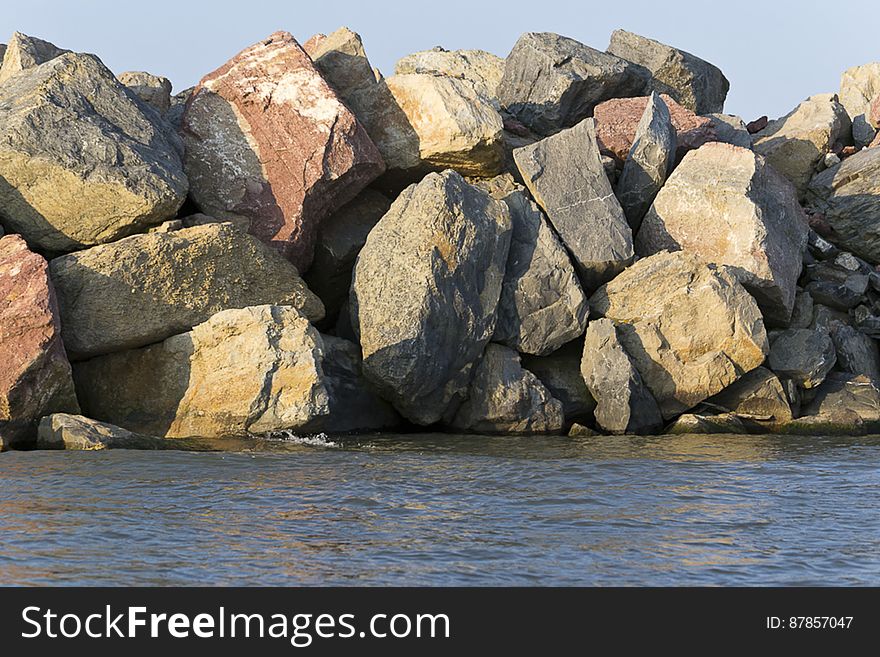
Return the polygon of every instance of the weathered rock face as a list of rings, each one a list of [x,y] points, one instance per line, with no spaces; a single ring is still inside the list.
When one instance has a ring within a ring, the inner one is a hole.
[[[807,238],[808,224],[791,185],[761,158],[749,150],[722,143],[711,143],[689,153],[672,174],[648,211],[636,239],[636,250],[641,255],[648,255],[664,249],[681,249],[697,254],[705,260],[732,266],[737,277],[757,299],[767,320],[786,325],[791,316]]]
[[[521,367],[519,355],[513,350],[498,344],[488,344],[482,359],[475,369],[474,377],[468,395],[449,425],[457,430],[479,433],[527,434],[560,432],[564,423],[563,407],[561,402],[554,398],[535,375]]]
[[[391,203],[384,195],[371,189],[367,189],[323,222],[319,230],[312,266],[304,278],[310,289],[319,296],[325,307],[327,320],[332,320],[336,317],[343,303],[348,299],[354,265],[358,254],[366,241],[368,234],[390,207]]]
[[[484,186],[494,198],[504,201],[509,209],[512,223],[512,235],[502,291],[498,307],[498,316],[493,340],[525,353],[543,355],[550,353],[583,334],[588,318],[588,304],[568,255],[537,206],[510,177],[497,177]]]
[[[167,78],[140,71],[122,72],[118,77],[119,81],[134,92],[139,98],[162,114],[166,113],[171,108],[171,98],[172,84]]]
[[[643,115],[637,128],[634,140],[616,187],[616,193],[628,222],[633,231],[637,231],[645,215],[665,181],[668,173],[673,166],[676,150],[676,130],[672,124],[669,112],[662,99],[655,93],[650,97]]]
[[[880,389],[877,382],[863,376],[840,373],[831,373],[821,386],[816,390],[816,395],[804,410],[804,415],[792,424],[792,431],[800,433],[832,434],[877,433],[880,429]]]
[[[738,116],[719,113],[712,113],[704,116],[711,121],[711,126],[715,133],[716,140],[722,142],[745,148],[752,149],[752,138],[743,120]]]
[[[805,329],[790,329],[782,332],[773,339],[768,360],[769,368],[780,376],[791,379],[802,388],[811,389],[819,386],[836,363],[836,354],[834,344],[827,331]]]
[[[842,74],[840,86],[840,101],[852,121],[852,134],[857,147],[867,146],[874,138],[876,134],[876,125],[871,124],[870,117],[871,102],[875,95],[880,94],[880,61],[850,68]]]
[[[868,116],[868,123],[876,130],[880,130],[880,90],[873,99],[870,106]],[[874,141],[876,143],[876,137]],[[872,141],[872,147],[874,144]]]
[[[257,306],[222,311],[192,330],[147,347],[99,357],[74,365],[74,375],[83,410],[88,416],[137,432],[173,438],[201,436],[209,437],[267,433],[288,429],[307,429],[329,413],[329,397],[321,366],[323,347],[320,335],[296,309],[285,306]]]
[[[612,278],[632,261],[634,255],[631,230],[605,173],[596,142],[593,119],[586,119],[574,127],[514,151],[515,162],[531,194],[542,208],[571,254],[585,287],[589,290]]]
[[[620,160],[626,160],[633,145],[640,122],[648,105],[649,95],[632,98],[621,98],[605,101],[595,108],[594,117],[598,142],[601,152],[607,153]],[[705,143],[718,140],[710,118],[699,116],[674,101],[670,96],[664,94],[659,97],[667,107],[672,124],[676,132],[676,156],[679,160],[686,152],[700,147]]]
[[[259,241],[227,223],[215,223],[171,232],[133,236],[120,241],[54,259],[49,266],[58,293],[65,344],[72,357],[83,358],[146,345],[188,330],[221,310],[271,303],[296,307],[311,321],[323,317],[322,303],[304,285],[294,266]]]
[[[870,148],[845,159],[842,163],[819,173],[810,183],[807,194],[810,204],[825,216],[834,233],[828,237],[836,244],[875,264],[880,262],[880,224],[875,220],[880,212],[880,149]]]
[[[168,443],[164,439],[134,433],[113,425],[96,421],[82,416],[62,413],[56,413],[42,418],[39,424],[36,445],[37,449],[54,449],[88,451],[108,449],[133,449],[148,450],[161,449]]]
[[[581,370],[582,376],[592,396],[598,402],[594,413],[597,424],[609,433],[624,434],[634,434],[653,433],[661,428],[663,420],[656,401],[644,383],[635,365],[619,341],[614,323],[608,319],[599,319],[591,322],[587,328]]]
[[[0,362],[0,436],[7,447],[32,440],[37,421],[42,415],[62,411],[78,412],[79,408],[74,391],[70,368],[61,339],[56,299],[44,259],[28,250],[24,241],[18,236],[11,235],[0,238],[0,342],[3,356]]]
[[[593,49],[572,39],[549,33],[526,33],[519,38],[506,60],[504,75],[498,89],[500,103],[524,124],[537,133],[547,135],[572,126],[591,116],[596,105],[607,99],[640,95],[644,93],[649,74],[645,69],[619,57]]]
[[[835,347],[838,367],[845,372],[859,375],[863,375],[880,382],[880,350],[875,340],[845,324],[836,324],[831,329],[830,334]]]
[[[686,414],[680,416],[669,426],[664,430],[664,434],[671,435],[694,434],[745,434],[761,432],[762,427],[744,418],[732,413],[724,413],[716,415]]]
[[[317,71],[308,55],[289,33],[279,32],[248,48],[199,82],[188,102],[181,122],[187,150],[185,162],[193,199],[206,214],[247,224],[250,232],[288,257],[303,272],[311,262],[315,233],[322,220],[350,200],[385,169],[381,156],[361,125]]]
[[[725,268],[707,264],[692,254],[681,252],[664,252],[640,260],[594,294],[590,301],[592,311],[618,322],[618,338],[657,401],[665,418],[671,418],[727,387],[743,374],[762,364],[769,347],[762,317],[755,301]]]
[[[748,416],[758,420],[770,421],[774,423],[782,423],[792,420],[792,410],[782,381],[771,371],[763,367],[759,367],[744,375],[731,385],[708,400],[712,404],[723,408],[740,416]]]
[[[449,51],[439,47],[430,50],[413,53],[404,57],[397,62],[395,68],[395,74],[424,74],[445,76],[466,81],[473,85],[478,94],[491,101],[496,98],[498,87],[503,77],[505,65],[504,59],[482,50],[461,50]]]
[[[591,420],[596,404],[589,391],[581,374],[581,364],[583,352],[583,340],[575,340],[549,355],[539,356],[523,354],[521,360],[523,367],[535,374],[554,397],[562,402],[566,421],[578,421],[587,422]]]
[[[0,67],[0,85],[4,84],[9,78],[18,73],[38,66],[71,51],[59,48],[50,42],[16,32],[12,36],[2,55],[2,67]]]
[[[654,40],[622,30],[615,30],[612,34],[608,52],[647,68],[651,73],[650,90],[668,94],[681,104],[699,114],[722,112],[729,86],[728,80],[717,67],[687,52],[666,45]]]
[[[120,84],[104,65],[93,56],[69,53],[11,77],[0,86],[0,132],[4,136],[0,148],[0,216],[7,227],[21,234],[32,247],[49,252],[63,252],[112,241],[174,216],[186,196],[187,183],[178,154],[164,125]]]
[[[808,328],[811,324],[813,320],[813,313],[814,307],[812,297],[809,293],[803,290],[800,290],[796,293],[794,306],[789,324],[789,328]]]
[[[847,142],[851,124],[845,110],[834,94],[820,94],[809,98],[787,115],[771,122],[753,137],[753,149],[767,158],[768,162],[795,185],[799,195],[803,195],[810,180],[815,173],[819,164],[836,143]]]
[[[508,207],[485,192],[467,184],[456,172],[448,171],[441,174],[429,174],[418,184],[405,189],[369,235],[356,263],[351,300],[353,321],[357,326],[364,359],[364,373],[404,416],[418,424],[429,425],[454,412],[470,383],[472,367],[493,334],[510,241],[511,223]]]

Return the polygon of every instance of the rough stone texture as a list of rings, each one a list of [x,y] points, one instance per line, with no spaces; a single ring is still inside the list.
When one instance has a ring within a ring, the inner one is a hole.
[[[857,147],[867,146],[874,138],[876,134],[876,125],[872,125],[870,121],[871,102],[875,95],[880,94],[880,61],[849,68],[841,75],[840,92],[840,101],[852,121],[852,134]]]
[[[608,52],[647,68],[651,73],[650,90],[668,94],[678,102],[698,114],[722,112],[725,99],[730,85],[723,73],[715,66],[689,53],[642,36],[622,30],[615,30],[612,34]]]
[[[878,92],[871,103],[868,115],[868,123],[876,130],[880,130],[880,92]]]
[[[21,234],[32,247],[49,252],[63,252],[112,241],[174,216],[186,196],[187,182],[173,138],[162,120],[128,91],[95,56],[68,53],[6,80],[0,87],[0,205],[0,216],[7,227]]]
[[[867,277],[863,275],[851,275],[842,283],[831,281],[812,281],[805,287],[813,298],[814,302],[819,303],[837,310],[846,311],[862,303],[867,285]]]
[[[800,329],[789,329],[782,332],[773,339],[768,360],[769,368],[778,375],[795,381],[801,388],[810,389],[818,387],[836,364],[835,346],[828,332],[820,330]]]
[[[256,306],[222,311],[190,331],[144,348],[102,356],[74,365],[74,375],[83,410],[90,417],[141,433],[172,438],[225,436],[268,433],[283,430],[308,430],[330,412],[329,396],[321,365],[323,350],[321,336],[296,309],[286,306]]]
[[[323,316],[322,303],[306,287],[291,264],[262,243],[227,223],[215,223],[171,232],[133,236],[120,241],[54,259],[49,266],[58,293],[65,344],[72,357],[81,358],[147,345],[188,330],[221,310],[271,303],[297,307],[313,322]]]
[[[336,433],[356,431],[388,429],[400,425],[401,419],[392,406],[379,397],[362,375],[362,365],[360,348],[350,341],[337,337],[322,335],[323,348],[322,369],[329,402],[329,414],[317,421],[313,430]]]
[[[310,265],[316,228],[328,215],[355,197],[365,186],[385,170],[381,156],[363,128],[316,69],[310,58],[289,33],[278,32],[250,47],[201,80],[188,101],[181,124],[186,146],[185,166],[191,183],[191,196],[206,214],[246,224],[249,232],[278,249],[304,272]]]
[[[718,142],[719,141],[748,149],[752,149],[752,138],[746,126],[741,117],[735,115],[731,115],[720,113],[712,113],[705,116],[710,120]]]
[[[521,367],[519,355],[512,349],[494,343],[487,345],[482,359],[475,369],[475,373],[468,395],[449,425],[456,430],[479,433],[528,434],[561,432],[564,422],[563,404],[554,398],[535,375]]]
[[[349,295],[353,269],[358,254],[366,241],[368,234],[390,207],[391,203],[383,194],[371,189],[367,189],[324,221],[319,229],[312,266],[304,278],[310,289],[319,296],[325,306],[327,319],[331,321],[338,315],[339,310]]]
[[[592,418],[592,414],[596,406],[596,402],[591,395],[581,374],[581,364],[583,352],[583,340],[575,340],[549,355],[544,356],[522,355],[521,361],[523,366],[537,376],[554,397],[562,402],[566,421],[576,421],[589,422]]]
[[[799,194],[802,197],[810,180],[817,170],[826,153],[830,152],[835,144],[847,141],[851,124],[845,110],[834,94],[821,94],[810,97],[801,103],[790,113],[769,123],[765,128],[753,136],[753,149],[767,158],[770,164],[793,183]]]
[[[786,325],[791,316],[807,238],[808,224],[791,185],[761,158],[749,150],[722,143],[711,143],[689,153],[669,178],[648,212],[636,237],[636,250],[641,255],[648,255],[664,249],[690,251],[709,261],[731,266],[737,277],[757,299],[767,320]]]
[[[24,241],[18,236],[11,235],[0,238],[0,381],[0,436],[7,447],[25,443],[32,438],[36,422],[42,415],[63,411],[78,412],[79,408],[74,391],[70,368],[61,339],[57,304],[54,290],[48,274],[46,261],[40,256],[29,251]]]
[[[0,66],[0,85],[5,84],[9,78],[18,73],[38,66],[71,51],[60,48],[49,42],[17,32],[14,32],[2,55],[2,66]]]
[[[870,148],[845,159],[842,163],[820,173],[812,180],[808,189],[809,202],[817,210],[822,213],[834,232],[827,237],[836,244],[875,264],[880,263],[880,224],[876,219],[880,214],[880,149]]]
[[[610,154],[619,160],[625,160],[631,150],[639,124],[648,104],[649,96],[608,100],[595,107],[594,117],[598,143],[602,152]],[[698,148],[705,143],[718,140],[710,118],[699,116],[674,101],[670,96],[664,94],[660,96],[668,110],[676,134],[676,158],[680,160],[686,152]]]
[[[425,74],[451,77],[469,82],[480,95],[491,101],[496,98],[498,87],[504,74],[505,60],[497,56],[482,50],[460,50],[450,51],[437,47],[431,50],[418,52],[405,56],[396,63],[395,74]]]
[[[455,412],[470,383],[472,368],[493,334],[512,228],[507,205],[465,182],[458,173],[429,174],[419,184],[408,187],[370,233],[356,264],[351,297],[351,314],[362,345],[365,375],[404,416],[417,424],[429,425]]]
[[[830,331],[835,348],[837,359],[837,366],[845,372],[865,376],[880,381],[880,351],[876,341],[850,326],[843,324],[835,324]]]
[[[584,425],[577,423],[573,423],[569,430],[568,435],[570,437],[595,437],[601,435],[596,431]]]
[[[793,433],[814,433],[818,435],[836,434],[851,435],[859,433],[880,433],[880,389],[877,382],[863,376],[832,372],[817,390],[814,398],[804,409],[804,415],[790,425],[789,431]]]
[[[665,181],[673,165],[676,151],[676,131],[665,102],[654,92],[650,97],[636,131],[634,140],[616,187],[616,194],[629,224],[633,231],[637,231],[645,215]]]
[[[597,145],[593,120],[586,119],[576,126],[514,151],[515,162],[531,194],[542,208],[571,254],[586,289],[592,290],[613,277],[630,263],[634,256],[631,230],[606,176]]]
[[[588,318],[588,304],[568,255],[536,204],[530,200],[526,193],[507,176],[493,179],[483,186],[494,198],[504,201],[509,209],[512,223],[512,234],[493,340],[523,353],[546,355],[583,334]]]
[[[664,434],[670,435],[693,434],[747,434],[760,432],[761,427],[733,413],[726,413],[717,415],[683,414],[664,430]]]
[[[762,317],[755,301],[725,268],[705,263],[693,254],[682,252],[664,252],[640,260],[594,294],[590,301],[591,310],[618,323],[619,339],[657,401],[665,418],[670,418],[688,409],[731,384],[743,374],[762,364],[769,347]]]
[[[153,107],[161,114],[165,114],[171,107],[171,98],[172,84],[167,78],[140,71],[130,71],[121,73],[118,78],[121,83],[130,89],[144,102]]]
[[[596,105],[607,99],[640,95],[644,93],[649,74],[645,69],[619,57],[593,49],[572,39],[550,33],[526,33],[519,38],[506,60],[504,75],[498,89],[499,100],[504,107],[524,124],[537,133],[547,135],[572,126],[591,116]]]
[[[594,413],[597,424],[605,431],[616,434],[642,434],[655,432],[661,428],[663,420],[656,401],[644,383],[635,365],[620,342],[614,323],[608,319],[599,319],[591,322],[587,328],[581,370],[582,376],[592,396],[598,402]]]
[[[53,449],[87,451],[110,449],[129,449],[148,450],[163,449],[168,442],[164,439],[131,432],[111,424],[99,422],[82,416],[63,413],[56,413],[42,418],[38,426],[36,449]]]
[[[759,367],[744,375],[737,381],[709,399],[709,403],[723,408],[740,416],[748,416],[758,420],[768,420],[774,423],[782,423],[792,420],[792,410],[782,381],[771,371],[763,367]]]

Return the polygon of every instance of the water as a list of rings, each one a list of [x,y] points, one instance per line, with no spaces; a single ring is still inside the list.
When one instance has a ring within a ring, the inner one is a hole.
[[[880,585],[880,437],[820,438],[738,436],[631,438],[500,438],[425,436],[368,437],[338,441],[242,443],[231,452],[21,452],[0,454],[0,584],[191,585]]]

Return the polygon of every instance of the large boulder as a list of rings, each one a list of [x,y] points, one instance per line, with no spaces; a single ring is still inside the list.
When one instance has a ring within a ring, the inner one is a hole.
[[[663,419],[656,401],[644,383],[635,365],[619,340],[614,322],[604,317],[591,322],[586,333],[581,369],[582,376],[592,396],[598,402],[594,412],[597,425],[606,431],[616,434],[637,434],[654,433],[662,427]]]
[[[404,416],[417,424],[429,425],[454,412],[468,390],[473,368],[493,334],[512,230],[508,206],[465,182],[459,174],[448,171],[429,174],[418,184],[406,188],[369,235],[356,264],[351,297],[351,314],[362,345],[364,373]]]
[[[174,216],[186,196],[187,184],[178,152],[169,130],[154,111],[144,105],[93,55],[68,53],[12,76],[0,86],[0,217],[6,226],[21,234],[32,247],[49,253],[65,252],[115,240]]]
[[[0,361],[0,438],[8,447],[30,441],[40,416],[55,412],[78,412],[79,408],[74,391],[71,371],[61,338],[57,304],[54,290],[48,275],[47,263],[42,257],[29,251],[25,243],[19,236],[10,235],[0,238],[0,339],[3,357]]]
[[[768,360],[768,364],[771,370],[778,375],[793,380],[800,388],[809,389],[818,387],[836,364],[835,346],[828,332],[823,330],[803,329],[787,329],[773,338]]]
[[[50,264],[51,275],[58,293],[65,344],[72,357],[79,359],[150,344],[188,330],[221,310],[264,304],[292,305],[314,322],[323,316],[323,306],[299,278],[296,268],[267,246],[228,223],[214,223],[175,231],[133,236],[120,241],[54,259]]]
[[[651,73],[650,90],[668,94],[680,103],[698,114],[721,113],[730,84],[719,68],[687,52],[624,30],[615,30],[612,34],[608,52],[647,68]]]
[[[475,433],[532,434],[561,432],[564,422],[562,402],[554,398],[535,375],[521,367],[519,355],[512,349],[496,344],[488,344],[482,359],[475,369],[474,377],[467,397],[450,423],[451,427],[457,430]]]
[[[769,123],[765,128],[753,136],[753,147],[756,152],[766,157],[769,163],[793,183],[802,198],[809,182],[827,153],[831,152],[834,146],[848,141],[851,124],[846,112],[834,94],[819,94],[811,97],[802,102],[790,113]]]
[[[749,150],[722,143],[711,143],[689,153],[669,178],[648,212],[636,237],[636,250],[641,255],[649,255],[665,249],[693,252],[708,261],[731,266],[739,279],[756,298],[765,317],[771,322],[786,325],[791,316],[804,252],[807,243],[808,223],[790,183],[781,176],[761,157]]]
[[[620,341],[657,401],[665,418],[671,418],[720,391],[763,362],[770,348],[762,317],[755,301],[725,267],[706,263],[695,255],[684,252],[663,252],[640,260],[597,291],[590,299],[591,311],[616,321]]]
[[[837,365],[842,371],[858,375],[863,375],[880,382],[880,350],[875,340],[847,324],[835,323],[830,330],[831,337],[835,347]]]
[[[519,38],[506,60],[504,75],[498,89],[500,103],[524,124],[537,133],[547,135],[572,126],[591,116],[596,105],[607,99],[643,95],[650,74],[645,69],[619,57],[593,49],[575,40],[552,33],[526,33]]]
[[[171,98],[172,84],[167,78],[140,71],[129,71],[121,73],[118,77],[119,81],[127,87],[144,102],[154,108],[161,114],[165,114],[171,107]]]
[[[588,304],[568,255],[538,207],[509,176],[501,176],[481,185],[497,199],[504,201],[509,209],[512,223],[512,235],[502,291],[498,306],[498,316],[493,340],[523,353],[546,355],[583,334],[588,318]]]
[[[741,416],[747,416],[755,420],[771,422],[775,424],[789,422],[792,418],[792,409],[783,382],[772,372],[764,367],[759,367],[751,371],[717,394],[707,400],[712,405]]]
[[[163,449],[168,445],[168,441],[161,438],[134,433],[111,424],[99,422],[82,416],[63,413],[55,413],[42,418],[38,427],[36,449],[53,449],[83,451],[91,451],[107,449],[129,449],[148,450]]]
[[[827,237],[838,245],[875,264],[880,263],[880,224],[876,220],[880,213],[880,148],[871,148],[861,151],[817,175],[810,183],[807,194],[811,206],[823,215],[833,232]]]
[[[319,296],[325,307],[328,321],[335,320],[343,303],[348,299],[354,265],[358,255],[372,229],[390,208],[391,201],[381,193],[368,188],[322,223],[318,233],[313,263],[304,278],[310,289]]]
[[[9,78],[18,73],[38,66],[71,51],[60,48],[49,42],[41,39],[29,36],[19,32],[14,32],[8,43],[5,47],[2,56],[2,66],[0,66],[0,85],[4,84]]]
[[[473,85],[478,94],[492,101],[496,99],[498,87],[504,74],[505,60],[497,56],[482,50],[462,50],[448,51],[438,46],[431,50],[412,53],[397,61],[394,74],[424,74],[444,76],[464,80]]]
[[[834,435],[875,434],[880,432],[880,383],[864,376],[833,372],[826,379],[817,389],[814,398],[804,409],[803,416],[788,425],[788,432],[801,434]]]
[[[188,101],[182,120],[182,130],[186,144],[185,163],[193,200],[207,214],[239,223],[260,239],[278,249],[304,272],[311,262],[316,228],[328,215],[352,199],[385,169],[382,158],[362,126],[317,70],[308,55],[289,33],[278,32],[246,49],[200,81]]]
[[[663,100],[655,93],[650,97],[636,131],[635,137],[616,187],[616,193],[628,222],[633,231],[637,231],[646,213],[665,182],[674,162],[676,150],[676,130],[672,124],[669,112]]]
[[[632,233],[622,209],[614,194],[604,169],[597,145],[593,119],[585,119],[576,126],[514,151],[515,162],[531,194],[542,208],[571,254],[585,288],[592,290],[613,277],[631,263],[634,257]]]
[[[312,430],[330,410],[329,396],[321,365],[324,347],[319,333],[294,307],[267,305],[221,311],[193,329],[144,348],[110,354],[74,365],[76,388],[86,415],[139,433],[172,438],[199,437],[209,438],[290,430]]]
[[[602,152],[622,161],[626,159],[633,145],[640,122],[648,106],[650,95],[630,98],[619,98],[608,100],[596,106],[594,116],[598,144]],[[667,107],[676,135],[676,159],[680,160],[686,152],[701,147],[704,143],[719,140],[710,118],[697,115],[690,110],[677,103],[669,95],[663,94],[659,97]]]
[[[839,98],[852,122],[852,135],[857,147],[864,147],[871,143],[877,133],[877,126],[872,123],[870,119],[871,103],[874,96],[880,94],[880,62],[874,62],[863,65],[853,67],[844,71],[841,77]]]
[[[566,421],[575,421],[590,422],[596,403],[589,391],[581,374],[581,365],[583,353],[583,340],[575,340],[546,356],[522,355],[521,360],[523,367],[535,374],[549,391],[553,397],[562,402]]]

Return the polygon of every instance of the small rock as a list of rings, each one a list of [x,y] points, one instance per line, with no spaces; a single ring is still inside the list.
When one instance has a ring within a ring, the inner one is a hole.
[[[756,134],[765,128],[766,128],[769,123],[769,118],[765,115],[760,117],[757,119],[748,123],[746,126],[747,131],[752,135]]]
[[[81,416],[62,413],[56,413],[42,418],[38,428],[36,448],[50,450],[56,449],[67,450],[90,451],[108,449],[126,449],[149,450],[164,449],[168,443],[165,439],[133,433],[111,424],[100,422]]]
[[[568,433],[568,437],[593,437],[601,435],[594,430],[588,427],[578,423],[573,423]]]
[[[172,84],[167,78],[140,71],[134,72],[124,72],[118,76],[119,81],[134,92],[142,101],[152,106],[161,114],[165,114],[171,107],[171,98]]]
[[[862,302],[864,293],[864,288],[859,292],[860,282],[838,284],[830,281],[811,281],[806,288],[816,302],[843,311],[847,311]],[[857,279],[863,282],[867,288],[867,276],[854,275],[849,279]]]
[[[824,155],[823,164],[823,168],[828,168],[836,165],[840,163],[841,161],[840,157],[834,153],[828,153]]]
[[[709,119],[716,136],[716,140],[722,142],[745,148],[752,149],[752,139],[746,125],[739,116],[720,113],[711,113],[704,117]]]
[[[805,389],[811,389],[819,386],[836,363],[835,347],[828,333],[820,330],[798,329],[790,329],[783,332],[773,340],[768,360],[770,369],[778,375],[789,378]]]
[[[686,414],[679,417],[662,432],[668,435],[697,434],[740,434],[761,433],[762,427],[757,424],[732,413],[714,415]]]
[[[759,367],[744,375],[731,385],[709,399],[709,403],[716,405],[740,416],[751,416],[756,419],[770,418],[774,423],[783,423],[792,420],[792,411],[784,385],[774,373],[763,367]]]

